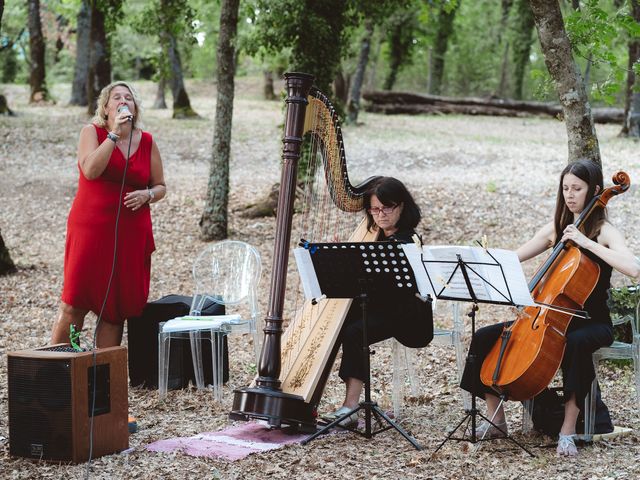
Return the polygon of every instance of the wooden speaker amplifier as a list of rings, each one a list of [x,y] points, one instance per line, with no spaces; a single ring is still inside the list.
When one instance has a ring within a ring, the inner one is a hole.
[[[54,461],[80,463],[89,459],[91,411],[93,402],[93,458],[128,449],[127,351],[125,347],[113,347],[96,350],[94,371],[94,352],[74,352],[66,343],[35,349],[8,353],[9,427],[10,453],[15,456]],[[95,403],[93,399],[95,377]]]

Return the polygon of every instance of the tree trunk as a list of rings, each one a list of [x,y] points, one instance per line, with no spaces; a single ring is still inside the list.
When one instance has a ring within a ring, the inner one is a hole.
[[[268,70],[264,70],[263,73],[264,84],[263,85],[263,91],[264,99],[269,101],[276,100],[276,95],[274,89],[273,71]]]
[[[87,87],[90,56],[89,40],[90,36],[91,24],[90,15],[91,11],[88,4],[88,0],[82,0],[77,18],[76,41],[76,58],[70,103],[72,105],[86,106],[88,99]]]
[[[372,37],[374,30],[374,24],[369,18],[365,22],[365,32],[361,42],[361,47],[357,66],[350,94],[350,99],[348,105],[348,118],[349,122],[355,124],[357,121],[360,106],[362,85],[364,81],[364,77],[369,58]]]
[[[572,162],[582,158],[590,159],[601,164],[601,160],[598,141],[591,112],[582,77],[572,55],[571,46],[565,30],[560,7],[558,1],[540,0],[530,0],[530,3],[546,65],[555,84],[560,103],[563,109],[565,123],[568,139],[568,161]]]
[[[510,41],[505,41],[502,58],[499,82],[496,92],[496,96],[503,98],[507,96],[508,81],[509,79],[508,70],[509,64],[508,60],[509,56],[510,45]],[[503,39],[503,35],[506,33],[507,29],[509,13],[513,3],[513,0],[501,0],[501,13],[500,28],[498,32],[496,44],[496,52],[501,44]]]
[[[16,116],[15,115],[15,113],[9,108],[7,99],[4,95],[0,94],[0,115]]]
[[[333,84],[334,98],[339,100],[342,105],[346,104],[348,99],[349,85],[349,76],[345,77],[345,76],[341,69],[339,69],[336,74]]]
[[[504,51],[502,57],[500,79],[498,87],[496,93],[496,97],[503,98],[507,96],[508,72],[508,65],[509,49],[510,45],[508,41],[505,42]]]
[[[40,5],[39,0],[28,0],[29,15],[28,16],[29,33],[30,55],[30,103],[36,103],[49,100],[49,97],[46,85],[45,62],[45,44],[42,32],[40,14]]]
[[[90,42],[89,66],[87,78],[87,98],[88,112],[91,116],[95,112],[98,97],[101,90],[111,82],[111,70],[109,46],[105,28],[105,14],[98,6],[98,2],[90,2],[91,7],[90,16]]]
[[[429,93],[436,95],[440,95],[442,88],[442,82],[444,74],[445,55],[448,47],[448,41],[453,31],[453,24],[456,12],[460,5],[460,1],[450,11],[446,11],[444,5],[440,7],[438,18],[436,35],[431,56],[430,73],[430,88]]]
[[[155,100],[153,106],[154,109],[167,109],[167,106],[165,98],[166,83],[166,79],[163,77],[161,77],[158,82]]]
[[[171,87],[173,98],[173,118],[181,118],[198,117],[198,115],[191,107],[189,98],[184,85],[181,61],[175,36],[169,32],[165,32],[167,39],[167,47],[168,59],[171,73],[170,78]]]
[[[531,47],[533,43],[533,32],[535,24],[532,12],[528,0],[516,0],[515,9],[514,31],[513,60],[514,68],[513,91],[514,98],[519,99],[523,99],[523,88],[525,72],[530,60]]]
[[[405,21],[399,20],[401,21],[395,21],[389,26],[391,31],[388,33],[389,63],[389,71],[385,79],[383,86],[383,90],[392,90],[395,84],[400,69],[406,57],[406,49],[409,48],[403,41],[404,40],[403,31],[406,27]]]
[[[11,258],[0,231],[0,276],[15,272],[17,270]]]
[[[383,37],[380,34],[375,36],[372,40],[375,46],[373,57],[371,62],[371,67],[367,76],[366,82],[366,89],[371,90],[375,88],[376,84],[376,80],[378,65],[380,59],[382,46]]]
[[[636,83],[636,76],[633,70],[633,66],[640,58],[640,41],[636,38],[630,38],[628,45],[628,70],[625,93],[625,111],[624,120],[620,135],[625,136],[640,137],[640,92],[634,92],[634,88]],[[640,0],[631,0],[632,15],[636,23],[640,23]]]
[[[217,51],[217,98],[211,166],[204,210],[200,220],[201,238],[207,241],[223,239],[227,237],[229,179],[229,167],[234,91],[235,59],[235,43],[237,31],[239,0],[221,0],[220,24]]]

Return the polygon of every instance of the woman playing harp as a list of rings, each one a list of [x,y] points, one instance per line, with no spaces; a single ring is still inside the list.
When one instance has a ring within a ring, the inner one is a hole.
[[[313,158],[322,160],[322,167],[307,169],[310,183],[320,186],[304,196],[305,200],[315,204],[315,195],[322,191],[332,202],[308,209],[317,212],[345,212],[351,215],[349,232],[358,224],[352,220],[365,208],[365,199],[374,179],[370,179],[355,187],[349,181],[341,132],[335,111],[326,97],[312,86],[313,77],[307,74],[290,73],[284,75],[288,94],[283,141],[283,164],[279,197],[269,306],[265,322],[265,334],[257,376],[254,385],[236,390],[231,418],[240,420],[261,419],[276,427],[286,424],[305,430],[315,431],[318,405],[337,350],[340,330],[351,305],[351,299],[328,299],[314,305],[309,301],[300,309],[290,307],[287,330],[283,333],[285,295],[290,244],[299,240],[301,236],[291,234],[295,194],[297,189],[298,165],[303,150],[311,153]],[[336,219],[323,217],[320,221],[306,221],[308,228],[299,229],[306,239],[323,242],[334,237],[331,227]],[[375,241],[377,233],[368,230],[364,222],[347,239],[352,242]],[[311,139],[311,149],[302,148],[305,136]],[[403,198],[392,198],[391,201],[403,202]],[[304,214],[297,214],[299,220]]]
[[[405,346],[414,348],[425,347],[433,339],[433,322],[431,302],[425,302],[410,293],[392,298],[378,297],[370,298],[367,319],[367,332],[369,345],[394,337]],[[380,232],[377,240],[410,243],[421,218],[420,209],[403,183],[393,177],[379,177],[365,194],[365,205],[368,230]],[[342,406],[332,414],[324,416],[325,420],[332,421],[346,414],[358,405],[367,374],[362,358],[362,314],[359,304],[353,302],[341,331],[339,341],[342,347],[342,357],[339,374],[346,386],[346,395]],[[354,413],[340,422],[342,426],[351,426],[358,423],[358,413]]]

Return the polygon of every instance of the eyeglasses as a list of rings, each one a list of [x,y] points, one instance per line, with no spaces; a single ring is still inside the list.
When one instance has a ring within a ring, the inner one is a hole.
[[[372,207],[367,210],[371,215],[375,215],[376,216],[381,214],[379,213],[385,213],[383,214],[388,215],[392,213],[397,206],[398,205],[394,205],[392,206],[385,206],[381,208],[377,207]]]

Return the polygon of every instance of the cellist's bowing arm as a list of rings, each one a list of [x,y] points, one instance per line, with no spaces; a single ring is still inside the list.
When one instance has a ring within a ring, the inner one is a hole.
[[[516,251],[516,253],[520,261],[523,262],[536,256],[548,249],[552,247],[555,235],[555,228],[553,222],[550,222],[542,227],[531,239],[519,247]]]
[[[608,222],[605,222],[602,227],[597,239],[597,242],[589,239],[572,224],[568,225],[565,229],[561,241],[571,241],[583,249],[588,250],[599,257],[619,272],[637,280],[640,275],[640,265],[637,259],[629,249],[626,244],[624,237],[620,231]]]

